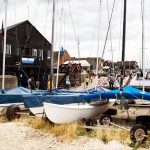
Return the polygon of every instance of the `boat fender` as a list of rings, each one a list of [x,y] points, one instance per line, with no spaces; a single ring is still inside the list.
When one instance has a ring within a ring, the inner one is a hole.
[[[82,69],[80,67],[80,65],[77,65],[76,69],[77,67],[77,71],[78,70]]]

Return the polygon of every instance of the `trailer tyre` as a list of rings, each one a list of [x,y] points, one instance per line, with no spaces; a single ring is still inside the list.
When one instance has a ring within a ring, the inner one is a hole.
[[[148,133],[146,127],[145,126],[140,124],[137,124],[133,126],[130,131],[130,139],[135,142],[142,142],[146,141]]]
[[[7,110],[6,111],[6,116],[9,121],[10,121],[17,118],[19,119],[21,115],[19,114],[17,114],[17,112],[21,112],[20,107],[16,105],[13,104],[13,105],[8,106]]]
[[[104,114],[100,117],[99,122],[101,125],[110,125],[110,122],[114,122],[113,121],[111,116],[107,114]]]

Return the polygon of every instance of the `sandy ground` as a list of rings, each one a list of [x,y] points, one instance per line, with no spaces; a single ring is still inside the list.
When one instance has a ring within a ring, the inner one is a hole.
[[[122,144],[118,141],[112,141],[107,144],[105,144],[100,140],[92,138],[84,137],[79,137],[78,139],[74,140],[70,143],[64,143],[59,140],[51,134],[49,133],[44,132],[40,130],[18,125],[16,123],[12,122],[8,123],[0,123],[0,150],[50,150],[48,149],[57,150],[83,150],[109,150],[107,149],[116,150],[131,150],[131,148]]]

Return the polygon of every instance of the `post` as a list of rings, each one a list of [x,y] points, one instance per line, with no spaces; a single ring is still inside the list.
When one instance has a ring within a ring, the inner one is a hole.
[[[124,72],[124,67],[125,53],[125,43],[126,29],[126,1],[128,0],[124,0],[124,15],[123,19],[124,17],[123,22],[123,31],[122,46],[122,54],[121,69],[121,79],[120,86],[120,90],[122,90],[123,86]]]
[[[6,38],[7,32],[6,34],[7,30],[7,0],[5,2],[5,24],[4,37],[4,43],[3,56],[3,68],[1,69],[3,69],[2,73],[3,71],[2,76],[2,88],[4,91],[4,87],[5,73],[5,62],[6,48]]]
[[[52,24],[52,40],[51,45],[52,43],[51,48],[50,55],[51,59],[50,66],[50,94],[52,94],[52,89],[53,75],[53,58],[54,44],[54,33],[55,19],[55,0],[53,0],[53,11]]]
[[[124,71],[124,66],[125,52],[125,42],[126,28],[126,0],[124,0],[124,9],[123,24],[123,31],[122,46],[122,54],[121,69],[121,76],[120,87],[121,101],[121,106],[120,104],[122,110],[122,106],[124,105],[125,98],[124,100],[123,91],[123,85],[124,73],[125,69]]]

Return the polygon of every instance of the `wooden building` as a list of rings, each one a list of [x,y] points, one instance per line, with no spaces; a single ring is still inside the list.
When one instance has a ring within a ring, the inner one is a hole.
[[[18,85],[25,87],[27,86],[27,80],[29,76],[33,77],[35,82],[40,89],[46,89],[47,87],[48,74],[50,73],[50,56],[51,44],[27,19],[26,21],[16,24],[7,28],[6,47],[6,54],[5,59],[6,57],[5,70],[5,74],[8,75],[13,75],[18,77]],[[3,31],[1,28],[0,33],[0,74],[2,74],[3,56]]]

